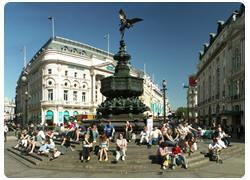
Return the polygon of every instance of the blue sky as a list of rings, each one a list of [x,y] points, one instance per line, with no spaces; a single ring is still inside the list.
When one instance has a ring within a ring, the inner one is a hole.
[[[18,78],[23,67],[23,53],[21,50],[24,45],[27,47],[27,63],[46,41],[52,36],[51,23],[48,19],[48,15],[55,17],[55,35],[94,46],[107,51],[107,40],[104,39],[104,35],[110,33],[110,53],[118,53],[120,36],[118,11],[122,8],[127,15],[128,18],[139,17],[145,20],[136,24],[125,33],[125,39],[127,46],[127,52],[132,56],[131,63],[134,68],[143,70],[144,64],[146,64],[146,71],[151,77],[154,76],[155,82],[161,86],[162,79],[166,79],[168,88],[167,95],[169,99],[170,105],[173,110],[181,106],[186,106],[186,89],[183,89],[182,84],[188,82],[188,76],[195,72],[198,58],[198,51],[203,49],[203,43],[209,42],[209,32],[217,32],[217,20],[227,20],[233,11],[240,9],[240,3],[229,3],[225,2],[221,3],[216,2],[212,3],[172,3],[164,2],[152,3],[148,2],[142,3],[117,3],[113,2],[107,3],[104,2],[100,3],[59,3],[27,3],[6,3],[4,10],[4,96],[14,100],[15,94],[15,89]]]

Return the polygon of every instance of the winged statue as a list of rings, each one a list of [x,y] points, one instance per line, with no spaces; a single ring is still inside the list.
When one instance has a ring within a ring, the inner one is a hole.
[[[120,20],[121,22],[120,27],[120,31],[122,36],[121,39],[123,39],[125,30],[126,27],[128,29],[133,26],[134,23],[144,20],[140,18],[136,18],[128,19],[127,20],[126,15],[122,9],[120,9],[119,14]]]

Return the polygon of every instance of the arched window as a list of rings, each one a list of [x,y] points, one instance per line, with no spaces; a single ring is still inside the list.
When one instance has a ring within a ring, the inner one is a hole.
[[[64,112],[64,120],[69,120],[69,113],[66,109]]]
[[[78,115],[78,113],[79,112],[75,111],[73,112],[73,116]]]
[[[48,110],[46,114],[46,118],[44,119],[49,120],[53,120],[53,111],[49,110]]]

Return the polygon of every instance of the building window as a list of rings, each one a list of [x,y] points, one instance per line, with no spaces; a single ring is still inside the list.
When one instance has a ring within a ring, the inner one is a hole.
[[[98,86],[96,86],[95,89],[95,100],[97,103],[98,99]]]
[[[212,85],[211,80],[211,76],[209,76],[208,88],[210,89],[208,89],[209,95],[209,100],[211,97],[211,87]]]
[[[62,49],[64,51],[68,51],[68,49],[65,45]]]
[[[83,78],[85,79],[86,78],[86,74],[83,74]]]
[[[75,79],[77,76],[77,72],[75,72],[74,75]]]
[[[64,101],[68,101],[68,90],[64,90]]]
[[[86,102],[86,93],[84,92],[82,92],[82,102]]]
[[[65,76],[68,76],[68,71],[65,71]]]
[[[77,101],[77,91],[73,91],[73,101]]]
[[[75,89],[77,86],[76,82],[74,85]]]
[[[64,85],[65,85],[66,88],[68,85],[68,83],[66,81]]]
[[[77,53],[77,49],[74,48],[72,51],[73,53]]]
[[[53,89],[48,89],[48,99],[49,101],[53,100]]]
[[[48,69],[48,74],[52,74],[52,69]]]
[[[216,72],[216,79],[217,77],[216,82],[216,97],[219,98],[220,86],[220,69],[218,68]]]
[[[48,85],[52,85],[52,81],[48,81]]]
[[[83,49],[81,52],[81,55],[86,55],[86,53]]]
[[[83,88],[86,88],[86,85],[83,85]]]

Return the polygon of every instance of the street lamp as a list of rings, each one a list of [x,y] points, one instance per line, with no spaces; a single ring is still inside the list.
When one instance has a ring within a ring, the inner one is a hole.
[[[183,82],[183,88],[187,88],[188,89],[187,92],[188,92],[187,95],[187,118],[189,123],[190,123],[189,120],[189,97],[190,99],[189,94],[189,87],[191,86],[187,85],[186,86]],[[185,116],[184,115],[184,117],[185,117]]]
[[[28,83],[27,78],[28,72],[24,71],[23,74],[23,76],[21,78],[22,81],[24,86],[25,86],[25,94],[24,92],[25,96],[25,115],[23,119],[22,124],[23,126],[26,122],[27,124],[27,118],[28,118],[27,114],[28,114],[27,110],[28,100]]]
[[[166,108],[165,95],[165,91],[167,90],[166,86],[167,84],[165,80],[162,81],[163,91],[163,99],[164,113],[164,124],[166,121]]]

